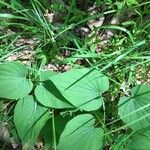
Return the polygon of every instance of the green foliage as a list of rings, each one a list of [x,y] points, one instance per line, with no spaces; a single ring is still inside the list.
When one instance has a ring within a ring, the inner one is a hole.
[[[119,115],[129,127],[131,127],[133,130],[138,131],[148,127],[150,127],[150,114],[149,116],[150,110],[150,102],[149,104],[150,98],[149,100],[150,94],[150,86],[148,85],[138,85],[140,86],[135,86],[131,91],[131,96],[129,97],[122,97],[119,102]]]
[[[11,0],[11,6],[16,9],[21,9],[21,4],[20,0]]]
[[[31,91],[33,87],[32,81],[31,80],[27,78],[28,73],[28,69],[23,65],[17,62],[11,62],[13,63],[8,63],[0,64],[0,97],[6,98],[9,99],[15,99],[22,98],[28,95]]]
[[[19,99],[15,107],[14,112],[14,120],[15,126],[17,130],[17,132],[19,136],[22,141],[22,143],[26,143],[28,142],[31,144],[33,144],[35,141],[41,129],[45,124],[49,117],[48,108],[42,106],[35,101],[37,100],[33,98],[33,96],[28,95],[28,96],[22,99]]]
[[[65,73],[58,74],[51,71],[41,71],[38,78],[35,74],[30,80],[25,77],[30,77],[32,72],[28,70],[25,66],[18,62],[11,62],[5,63],[0,65],[1,72],[0,76],[1,86],[1,93],[0,91],[1,96],[10,99],[16,99],[20,98],[17,103],[15,107],[14,114],[14,122],[19,136],[23,143],[29,142],[33,144],[41,129],[45,124],[49,116],[48,109],[47,107],[58,109],[56,108],[76,108],[88,111],[96,110],[96,109],[100,108],[103,102],[101,94],[108,89],[109,85],[107,77],[97,71],[84,68],[80,69],[72,70]],[[95,130],[94,137],[96,136],[100,137],[102,135],[97,135],[99,129]],[[35,96],[40,103],[45,106],[42,106],[36,101]],[[87,115],[87,119],[88,121],[92,116]],[[32,96],[28,95],[31,91]],[[30,90],[34,89],[34,93]],[[92,125],[94,122],[89,123]],[[34,88],[32,87],[34,82]],[[5,85],[8,88],[4,88]],[[97,146],[99,142],[95,144]],[[82,116],[84,119],[86,117]]]
[[[2,6],[4,5],[0,4],[0,9],[4,7]]]
[[[76,150],[82,149],[83,150],[89,150],[87,149],[94,150],[99,150],[102,146],[104,133],[102,129],[100,128],[94,128],[95,119],[94,119],[92,115],[88,114],[85,114],[77,116],[68,122],[65,128],[60,137],[60,140],[58,146],[58,150],[65,150],[69,149]]]
[[[40,76],[41,76],[41,81],[43,81],[39,83],[35,89],[35,95],[38,101],[45,106],[55,108],[68,108],[72,106],[70,105],[69,105],[67,101],[63,96],[56,86],[51,80],[51,79],[53,75],[52,74],[56,75],[54,74],[56,73],[49,72],[45,71],[47,72],[42,72]],[[42,75],[45,74],[45,76]]]
[[[135,150],[133,149],[138,150],[148,150],[150,148],[150,144],[149,135],[150,137],[149,131],[145,131],[146,134],[143,134],[135,133],[131,135],[124,134],[126,135],[121,135],[117,140],[117,142],[115,146],[114,145],[113,150]]]
[[[35,73],[30,80],[26,77],[30,77],[33,72],[27,69],[25,66],[18,62],[10,62],[8,63],[4,63],[0,65],[1,97],[12,99],[19,99],[15,107],[14,112],[14,120],[15,126],[17,130],[18,135],[23,143],[29,143],[32,145],[35,141],[39,134],[41,129],[43,128],[49,118],[50,118],[48,106],[50,108],[61,109],[61,108],[78,110],[91,111],[99,109],[103,104],[104,106],[104,101],[102,97],[102,93],[108,90],[109,84],[107,77],[98,71],[97,70],[84,68],[80,69],[74,69],[67,72],[58,74],[54,72],[50,71],[40,71],[38,77]],[[128,143],[126,140],[122,140],[127,143],[125,147],[130,149],[137,146],[136,150],[142,149],[140,150],[146,150],[141,145],[135,144],[140,140],[144,142],[146,147],[149,147],[149,141],[147,138],[148,134],[147,130],[150,126],[149,121],[149,105],[150,85],[139,85],[134,87],[131,91],[131,97],[121,97],[118,105],[119,109],[119,115],[122,120],[127,124],[125,125],[129,127],[135,131],[142,132],[142,136],[140,133],[128,137]],[[89,146],[91,150],[100,149],[103,145],[103,139],[104,133],[103,129],[94,127],[95,123],[95,120],[93,116],[89,114],[82,114],[70,120],[67,124],[64,130],[60,132],[61,136],[60,137],[58,146],[58,150],[65,150],[70,149],[72,145],[76,145],[72,149],[77,150],[82,147],[82,149],[88,150]],[[116,150],[121,144],[117,145],[113,148]],[[52,133],[57,131],[52,131]]]
[[[24,146],[28,145],[29,149],[36,149],[33,144],[42,141],[44,150],[81,150],[104,150],[108,149],[117,150],[150,150],[150,84],[149,75],[150,57],[149,53],[150,39],[150,25],[149,14],[150,2],[138,0],[87,0],[86,2],[82,0],[27,0],[23,1],[19,0],[0,0],[0,86],[0,122],[2,126],[2,131],[4,126],[8,127],[12,141],[20,140],[24,150]],[[12,60],[21,53],[23,57],[17,58],[24,63],[24,57],[27,62],[26,66],[17,61],[7,62],[8,60]],[[31,50],[31,54],[27,55]]]
[[[134,5],[139,4],[138,1],[139,0],[126,0],[127,5],[130,6]]]
[[[150,149],[150,138],[149,140],[150,134],[145,135],[143,134],[137,134],[133,136],[132,135],[131,139],[127,145],[127,148],[130,150],[131,149],[142,150],[146,150]]]
[[[76,107],[82,109],[86,111],[89,111],[96,110],[101,107],[103,102],[102,93],[107,90],[108,90],[109,86],[108,78],[96,70],[92,70],[85,68],[81,68],[83,69],[77,69],[69,71],[65,73],[59,74],[55,76],[51,79],[56,86],[66,99]]]

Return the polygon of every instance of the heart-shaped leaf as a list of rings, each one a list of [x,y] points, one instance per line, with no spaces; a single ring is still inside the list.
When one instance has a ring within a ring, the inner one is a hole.
[[[54,84],[54,83],[49,79],[53,76],[57,74],[51,71],[44,71],[46,72],[41,72],[40,79],[43,82],[40,82],[39,86],[38,84],[36,88],[35,89],[35,95],[37,99],[42,105],[53,108],[71,108],[72,106],[68,103],[66,102],[68,102],[63,96]]]
[[[0,64],[0,97],[10,99],[15,99],[22,98],[28,95],[31,91],[33,87],[33,85],[30,79],[27,79],[28,71],[28,69],[23,65],[18,62],[7,62],[9,63]]]
[[[45,70],[47,71],[41,71],[40,74],[40,81],[45,81],[51,78],[51,76],[53,76],[57,74],[58,73],[50,70]]]
[[[24,98],[19,100],[17,103],[16,107],[15,105],[14,116],[14,122],[19,136],[23,143],[27,142],[31,142],[33,144],[41,129],[45,124],[49,117],[48,109],[47,108],[40,105],[36,102],[32,96],[28,96]]]
[[[136,133],[131,136],[126,134],[125,135],[121,135],[118,139],[113,148],[113,150],[149,150],[150,148],[150,132],[148,131],[149,132],[145,132],[142,134]]]
[[[131,139],[127,145],[127,148],[130,150],[150,150],[150,134],[148,135],[137,134],[133,136],[132,135]]]
[[[103,102],[102,92],[106,91],[109,87],[109,83],[107,77],[100,73],[99,71],[95,70],[91,71],[91,70],[87,68],[82,68],[84,69],[77,69],[66,72],[52,77],[51,80],[59,90],[66,99],[71,103],[78,108],[88,111],[96,110],[97,109],[101,107]]]
[[[74,118],[68,122],[62,134],[61,134],[58,146],[58,150],[78,150],[82,149],[83,150],[100,150],[102,146],[103,135],[104,133],[102,129],[100,128],[94,128],[94,126],[95,120],[93,116],[89,114],[82,114],[84,115],[79,115]]]
[[[119,115],[122,120],[130,127],[134,130],[138,130],[138,131],[145,128],[150,127],[150,85],[139,85],[135,87],[131,90],[131,97],[122,97],[119,102]]]

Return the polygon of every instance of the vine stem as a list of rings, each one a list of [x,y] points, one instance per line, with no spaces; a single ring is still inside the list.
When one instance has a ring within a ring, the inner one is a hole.
[[[57,145],[56,142],[56,134],[55,125],[55,121],[54,110],[52,108],[52,122],[53,134],[53,138],[54,150],[56,150]]]

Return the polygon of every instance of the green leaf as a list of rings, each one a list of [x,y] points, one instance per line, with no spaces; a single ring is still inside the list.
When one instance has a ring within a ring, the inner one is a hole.
[[[127,148],[130,150],[150,150],[150,134],[146,136],[141,134],[137,134],[133,136],[132,137],[128,144],[127,143]]]
[[[84,68],[82,69],[77,69],[66,72],[52,77],[51,80],[56,86],[65,98],[71,103],[75,106],[79,108],[84,110],[89,111],[95,110],[101,107],[103,102],[102,92],[106,91],[109,87],[109,83],[107,77],[100,73],[99,71],[95,70],[94,69],[91,73],[90,69]]]
[[[53,138],[52,123],[52,119],[50,118],[46,123],[42,129],[41,130],[39,136],[40,137],[43,139],[44,145],[44,149],[47,150],[48,149],[49,150],[50,149],[51,150],[53,146]]]
[[[131,90],[131,97],[124,97],[120,98],[119,105],[119,115],[122,120],[127,124],[128,124],[128,126],[134,130],[138,131],[148,127],[150,127],[150,85],[139,85],[135,87]]]
[[[27,79],[28,71],[28,69],[23,65],[18,62],[7,62],[9,63],[0,64],[0,97],[10,99],[15,99],[22,98],[28,95],[31,91],[33,87],[33,85],[30,79]]]
[[[150,133],[149,131],[147,132],[142,133],[144,134],[135,133],[131,136],[126,134],[122,135],[119,136],[116,143],[115,144],[113,148],[113,150],[149,150],[150,148]]]
[[[33,144],[35,141],[41,129],[46,123],[49,117],[48,109],[47,108],[40,105],[39,105],[33,97],[34,96],[27,96],[26,98],[20,99],[15,107],[14,114],[14,122],[19,136],[23,143],[30,142]]]
[[[22,8],[21,5],[20,0],[11,0],[11,6],[16,9],[21,9]]]
[[[60,140],[58,146],[58,150],[95,150],[100,150],[102,146],[103,137],[104,133],[102,129],[100,128],[94,128],[94,126],[95,120],[93,116],[89,114],[82,114],[84,115],[79,115],[74,118],[68,122],[63,132],[60,137]]]
[[[63,96],[54,84],[50,80],[46,80],[48,81],[45,81],[38,85],[37,86],[35,90],[35,95],[38,101],[43,105],[48,107],[60,109],[61,108],[70,108],[72,107],[68,102]]]
[[[126,0],[127,5],[130,6],[139,4],[137,0]]]
[[[70,108],[72,107],[68,102],[63,96],[57,88],[50,79],[52,76],[56,75],[56,73],[51,71],[44,71],[46,72],[41,72],[40,77],[40,81],[42,81],[39,85],[38,84],[36,88],[35,89],[35,95],[37,99],[42,105],[53,108]]]
[[[4,6],[1,2],[0,5],[0,9],[4,7]],[[3,2],[5,0],[0,0]]]
[[[58,73],[48,70],[46,71],[41,71],[40,74],[40,81],[45,81],[49,79],[50,78],[52,78],[50,77],[57,74]]]

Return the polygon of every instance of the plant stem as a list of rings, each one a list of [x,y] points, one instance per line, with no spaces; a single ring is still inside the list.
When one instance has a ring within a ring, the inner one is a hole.
[[[55,124],[54,111],[52,108],[52,122],[53,134],[53,138],[54,150],[56,150],[56,135]]]
[[[100,118],[96,113],[96,112],[93,111],[93,115],[97,118],[98,122],[103,126],[101,127],[105,130],[106,134],[108,131],[104,123],[103,124]],[[112,139],[110,135],[108,135],[107,138],[110,145],[112,146]]]

